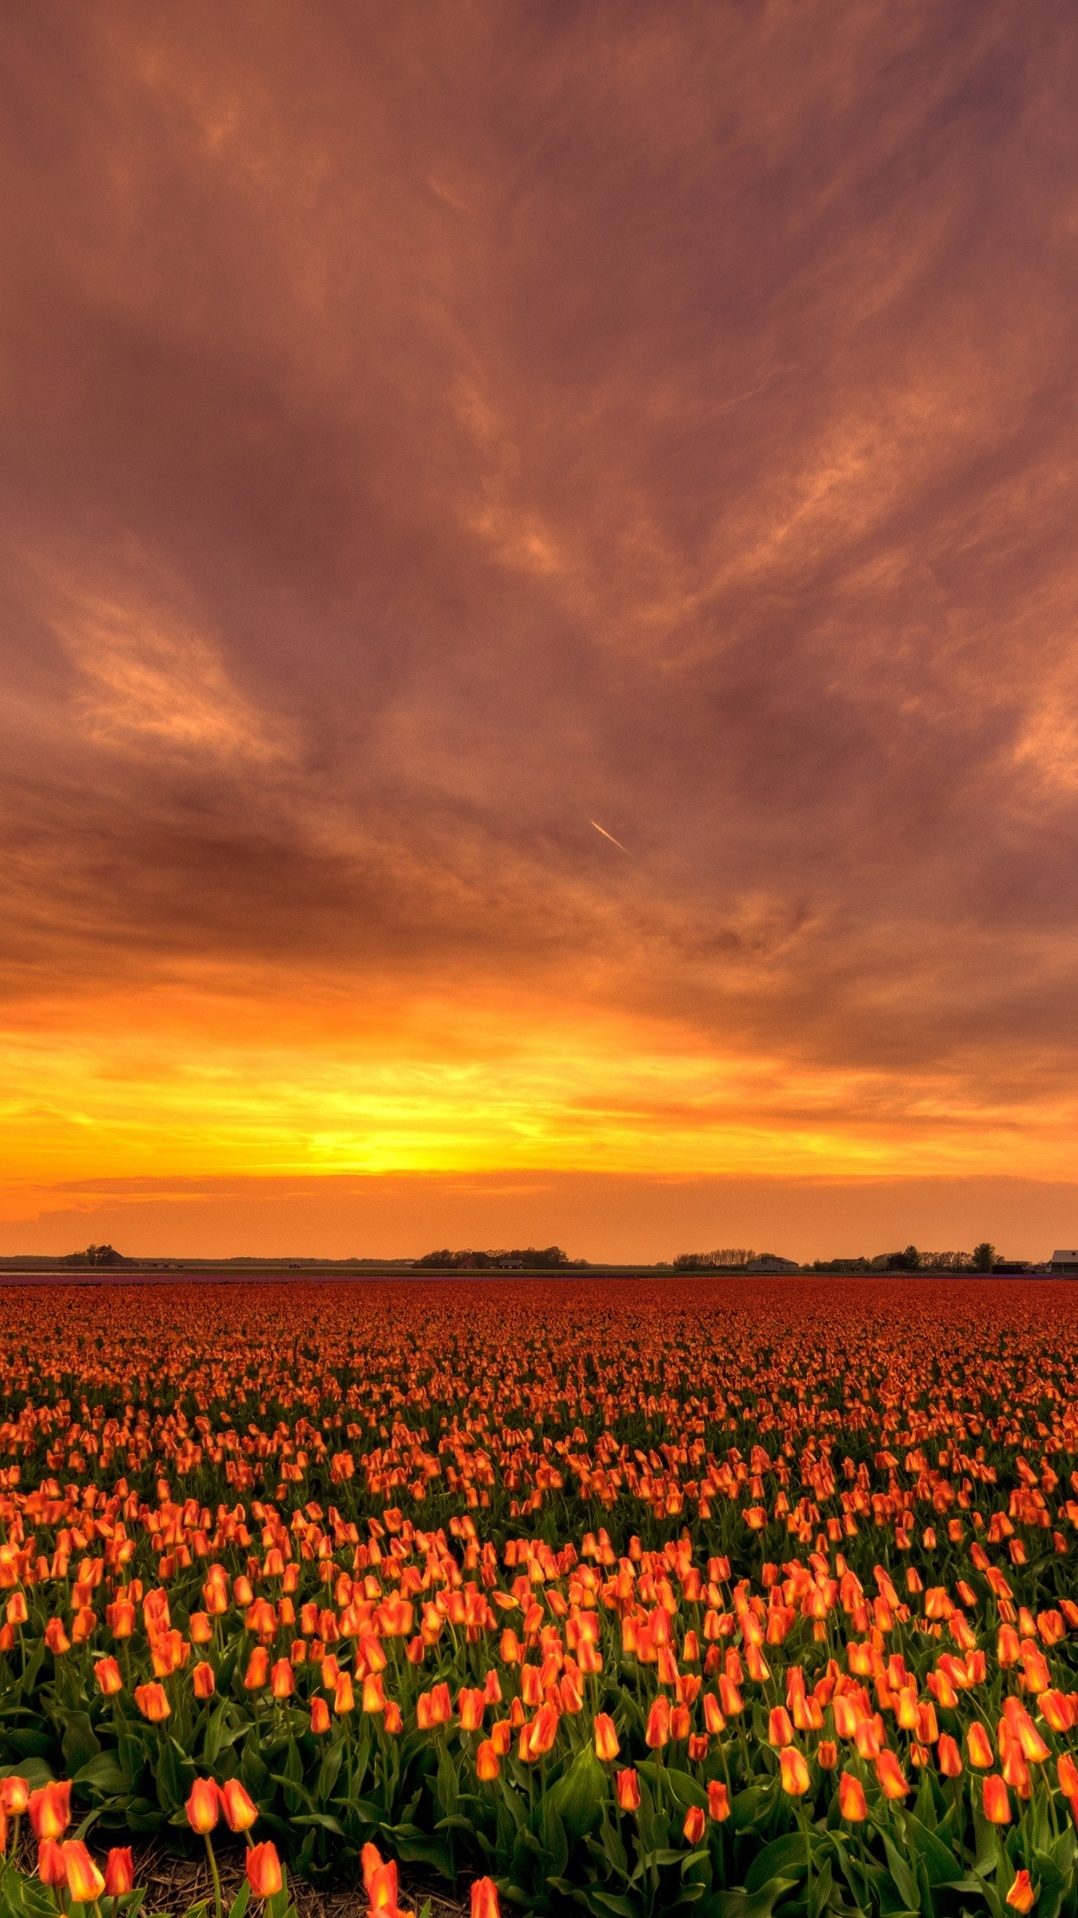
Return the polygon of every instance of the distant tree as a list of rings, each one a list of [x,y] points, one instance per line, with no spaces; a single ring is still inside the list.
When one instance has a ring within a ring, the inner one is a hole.
[[[743,1268],[758,1256],[750,1248],[719,1248],[711,1251],[698,1253],[680,1253],[673,1261],[673,1269],[681,1271],[708,1271]]]
[[[958,1251],[943,1251],[939,1252],[923,1252],[920,1256],[921,1269],[932,1271],[967,1271],[973,1268],[973,1259],[971,1253]]]
[[[416,1260],[412,1269],[488,1271],[505,1262],[511,1262],[529,1270],[579,1269],[587,1265],[585,1260],[573,1261],[561,1247],[554,1245],[544,1248],[527,1247],[523,1248],[478,1250],[470,1248],[455,1250],[444,1248],[430,1252]]]
[[[914,1272],[920,1269],[921,1261],[920,1255],[916,1247],[910,1244],[903,1250],[886,1255],[886,1269],[893,1271],[908,1272]]]
[[[996,1257],[994,1245],[987,1241],[980,1243],[974,1247],[972,1257],[973,1269],[978,1272],[991,1272]]]

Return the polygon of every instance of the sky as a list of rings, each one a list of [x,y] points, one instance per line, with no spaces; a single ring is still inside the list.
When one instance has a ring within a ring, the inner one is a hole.
[[[438,1244],[550,1243],[588,1257],[656,1258],[733,1243],[805,1257],[994,1240],[1014,1257],[1078,1242],[1078,546],[1076,34],[1067,8],[1015,8],[1010,0],[709,0],[705,3],[286,0],[50,0],[8,12],[0,30],[0,673],[0,1252],[65,1252],[106,1238],[128,1253],[410,1255]]]

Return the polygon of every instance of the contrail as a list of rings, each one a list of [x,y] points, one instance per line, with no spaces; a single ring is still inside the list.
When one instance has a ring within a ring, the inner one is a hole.
[[[592,819],[590,822],[594,829],[629,856],[628,851],[618,840]]]

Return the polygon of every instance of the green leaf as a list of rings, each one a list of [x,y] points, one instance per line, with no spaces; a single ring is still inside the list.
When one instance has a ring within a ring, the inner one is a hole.
[[[796,1881],[786,1877],[774,1877],[767,1884],[751,1895],[740,1889],[721,1890],[713,1895],[707,1906],[707,1918],[770,1918],[775,1903],[791,1889]]]
[[[921,1904],[915,1873],[899,1851],[888,1832],[884,1829],[881,1833],[890,1871],[899,1895],[907,1909],[919,1912]]]
[[[753,1859],[745,1878],[745,1889],[750,1895],[759,1890],[776,1874],[797,1878],[805,1872],[807,1867],[806,1848],[803,1832],[797,1831],[778,1838],[767,1845]]]
[[[128,1781],[114,1753],[106,1751],[100,1751],[74,1774],[72,1782],[77,1786],[86,1787],[106,1797],[124,1797],[128,1789]]]
[[[609,1790],[608,1779],[590,1741],[580,1749],[569,1768],[556,1783],[549,1794],[549,1802],[571,1840],[580,1840],[599,1823]]]
[[[72,1711],[62,1713],[57,1712],[56,1716],[66,1722],[61,1746],[68,1774],[72,1776],[86,1766],[103,1748],[93,1729],[87,1711]]]
[[[249,1900],[251,1888],[249,1882],[245,1877],[229,1909],[229,1918],[243,1918]]]
[[[955,1884],[965,1876],[965,1867],[935,1833],[927,1829],[913,1813],[907,1813],[905,1820],[906,1831],[912,1849],[924,1863],[930,1885]]]

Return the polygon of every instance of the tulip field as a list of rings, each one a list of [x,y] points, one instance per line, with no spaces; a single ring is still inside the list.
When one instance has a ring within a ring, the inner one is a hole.
[[[151,1844],[206,1859],[206,1894],[196,1913],[286,1917],[303,1882],[355,1886],[356,1909],[394,1918],[441,1885],[477,1917],[584,1912],[596,1918],[824,1918],[824,1914],[1078,1918],[1078,1288],[1055,1282],[806,1279],[605,1281],[576,1275],[565,1281],[11,1286],[0,1302],[0,1918],[134,1918],[146,1902],[139,1864]],[[223,1897],[219,1867],[243,1855],[242,1891]]]

